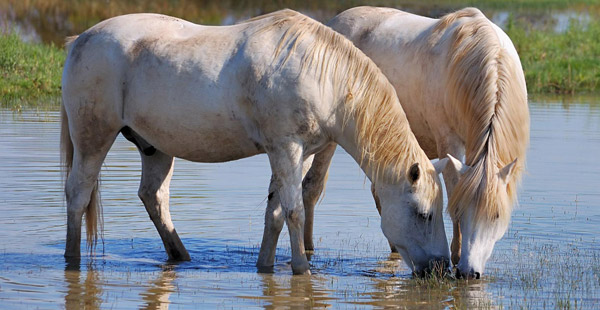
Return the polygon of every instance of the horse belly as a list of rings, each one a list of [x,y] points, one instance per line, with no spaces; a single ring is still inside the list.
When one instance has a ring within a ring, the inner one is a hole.
[[[175,105],[171,105],[165,109],[152,109],[148,109],[143,113],[138,113],[128,121],[130,127],[152,145],[163,152],[172,156],[198,162],[223,162],[248,157],[264,152],[258,137],[253,137],[249,132],[248,127],[253,127],[249,124],[245,124],[234,112],[214,111],[206,111],[206,109],[191,109],[179,108]]]

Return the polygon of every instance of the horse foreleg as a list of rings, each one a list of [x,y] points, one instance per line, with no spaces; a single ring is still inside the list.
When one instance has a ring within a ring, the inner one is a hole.
[[[173,171],[173,157],[165,154],[157,150],[153,155],[147,156],[140,152],[142,159],[142,177],[139,189],[138,194],[143,203],[161,238],[170,260],[185,261],[191,259],[179,237],[172,222],[169,209],[169,187]]]
[[[270,181],[267,207],[265,215],[265,222],[262,242],[257,263],[258,272],[272,272],[274,264],[276,248],[279,236],[284,224],[284,218],[276,185],[275,184],[274,176],[272,176]]]
[[[453,223],[453,237],[451,245],[451,260],[454,266],[458,265],[461,256],[462,238],[459,222],[457,221]]]
[[[314,250],[313,234],[314,210],[320,196],[321,196],[327,180],[328,170],[337,145],[338,144],[331,144],[323,150],[315,155],[312,161],[306,160],[304,161],[303,172],[305,174],[303,182],[303,201],[305,213],[305,219],[304,236],[305,248],[308,252]],[[311,168],[306,172],[306,171],[309,166]]]
[[[273,270],[277,242],[284,223],[284,219],[280,202],[279,195],[274,180],[274,176],[272,175],[269,187],[267,207],[265,214],[265,221],[262,241],[257,264],[259,272],[272,272]],[[310,169],[314,156],[311,156],[304,160],[302,173],[304,176],[309,169]],[[305,233],[306,231],[306,222],[305,224]]]
[[[438,158],[445,158],[449,154],[460,160],[461,160],[464,155],[464,147],[460,139],[457,137],[450,135],[444,139],[440,139],[438,143]],[[453,236],[451,244],[451,259],[453,264],[457,265],[460,259],[461,253],[461,249],[462,237],[459,224],[457,221],[453,221]],[[448,198],[451,197],[454,188],[459,180],[459,176],[452,165],[447,164],[442,173]]]
[[[305,220],[303,203],[302,198],[302,145],[296,142],[290,141],[276,141],[276,147],[269,147],[268,155],[271,167],[285,219],[289,231],[292,254],[292,269],[294,274],[310,274],[309,264],[305,254],[304,239],[304,224]]]

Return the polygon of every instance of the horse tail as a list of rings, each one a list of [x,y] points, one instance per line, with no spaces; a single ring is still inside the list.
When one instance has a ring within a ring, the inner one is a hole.
[[[87,247],[90,252],[93,252],[98,239],[98,223],[102,228],[102,209],[99,203],[100,202],[98,189],[99,177],[91,193],[91,197],[85,211],[86,233]],[[64,104],[61,105],[61,123],[60,146],[61,159],[65,188],[72,168],[73,162],[74,148],[70,133],[68,118]]]

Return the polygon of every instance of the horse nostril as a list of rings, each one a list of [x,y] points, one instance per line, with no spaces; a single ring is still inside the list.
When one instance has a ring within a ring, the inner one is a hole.
[[[468,280],[473,279],[480,279],[481,277],[481,273],[479,272],[475,272],[474,269],[472,269],[467,273],[465,273],[461,272],[457,267],[455,277],[456,275],[456,279],[463,279],[463,278]]]

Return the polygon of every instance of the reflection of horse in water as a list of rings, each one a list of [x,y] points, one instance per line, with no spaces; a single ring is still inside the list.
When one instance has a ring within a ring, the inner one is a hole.
[[[98,272],[89,264],[82,284],[81,282],[82,274],[78,269],[73,269],[67,268],[64,273],[64,276],[67,288],[67,292],[64,297],[65,301],[65,309],[71,310],[80,309],[100,309],[102,304],[101,296],[103,292],[102,287],[104,284],[101,280]]]
[[[97,197],[98,176],[102,163],[116,136],[121,132],[140,147],[142,162],[142,178],[139,194],[162,239],[169,258],[188,261],[189,257],[174,228],[168,208],[169,189],[174,157],[201,162],[224,162],[267,152],[273,173],[270,198],[281,202],[281,207],[269,208],[266,214],[265,235],[257,266],[272,267],[277,238],[285,220],[289,229],[292,251],[292,269],[295,274],[310,273],[304,245],[304,212],[302,192],[302,164],[304,159],[337,143],[353,156],[376,187],[382,208],[382,230],[391,243],[401,251],[410,267],[419,273],[435,262],[445,263],[449,256],[442,218],[442,195],[436,169],[418,145],[393,88],[374,63],[342,36],[310,18],[288,9],[232,26],[200,26],[175,18],[153,14],[134,14],[112,18],[89,29],[71,43],[63,74],[62,138],[61,147],[66,168],[67,226],[66,257],[79,258],[82,216],[86,215],[88,246],[96,240],[97,222],[102,219]],[[436,167],[443,170],[444,160]]]
[[[110,302],[101,296],[106,297],[106,291],[110,289],[105,286],[114,287],[101,278],[102,272],[97,271],[92,264],[88,264],[86,271],[81,272],[77,269],[66,268],[64,275],[67,288],[67,292],[65,296],[65,309],[73,310],[84,309],[101,309],[103,303]],[[163,266],[159,272],[158,277],[151,282],[143,293],[141,293],[143,301],[145,302],[144,309],[169,309],[169,296],[175,291],[175,287],[173,283],[176,278],[176,273],[171,266]],[[82,276],[85,272],[85,277],[82,283]]]
[[[169,297],[175,290],[175,286],[173,283],[177,276],[172,266],[163,266],[161,271],[159,272],[159,276],[151,283],[146,291],[141,294],[145,303],[144,309],[159,309],[163,310],[169,309],[169,303],[170,305]]]
[[[332,28],[348,37],[378,65],[394,86],[419,143],[430,158],[444,158],[447,154],[459,159],[466,155],[466,165],[455,159],[444,171],[444,177],[450,200],[448,209],[454,223],[454,234],[452,244],[452,261],[458,266],[458,276],[477,277],[482,273],[496,241],[506,232],[525,162],[525,153],[529,139],[529,117],[524,76],[516,50],[507,35],[490,21],[478,9],[468,8],[445,16],[438,20],[415,15],[388,8],[360,7],[344,11],[328,23]],[[320,192],[332,154],[330,152],[314,155],[320,166],[311,168],[310,180],[316,180],[316,185],[304,184],[311,189],[304,200],[307,211],[305,243],[312,250],[312,217],[314,206]]]
[[[324,308],[331,307],[331,301],[334,297],[330,295],[331,291],[327,287],[329,280],[325,278],[321,277],[294,276],[290,277],[277,277],[272,274],[260,274],[262,287],[262,296],[246,296],[241,298],[256,299],[266,302],[265,308]]]

